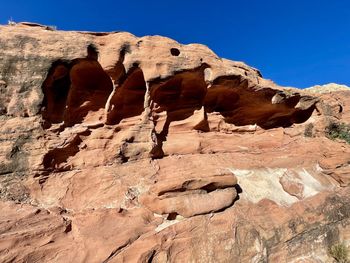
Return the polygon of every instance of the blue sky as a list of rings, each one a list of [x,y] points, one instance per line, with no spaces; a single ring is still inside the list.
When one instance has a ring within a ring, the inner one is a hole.
[[[0,23],[5,25],[11,17],[15,22],[28,21],[41,23],[49,25],[56,25],[58,29],[67,30],[111,31],[128,31],[138,36],[149,35],[162,35],[170,37],[182,43],[201,43],[208,46],[221,57],[242,61],[259,69],[265,78],[271,79],[281,85],[303,87],[334,82],[350,86],[350,0],[293,0],[262,0],[238,1],[234,0],[216,1],[203,0],[199,1],[183,0],[172,1],[164,0],[147,1],[135,0],[93,1],[89,0],[81,1],[17,0],[1,2]]]

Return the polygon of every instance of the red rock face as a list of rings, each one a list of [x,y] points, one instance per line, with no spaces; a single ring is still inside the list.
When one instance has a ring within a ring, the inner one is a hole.
[[[0,27],[0,90],[0,137],[0,262],[332,262],[328,249],[335,244],[349,243],[349,173],[350,147],[343,139],[329,139],[329,129],[339,123],[349,124],[350,91],[342,91],[322,94],[282,88],[264,79],[258,71],[242,63],[220,59],[206,47],[198,44],[182,45],[170,39],[157,36],[139,38],[127,33],[102,33],[62,32],[31,24]]]

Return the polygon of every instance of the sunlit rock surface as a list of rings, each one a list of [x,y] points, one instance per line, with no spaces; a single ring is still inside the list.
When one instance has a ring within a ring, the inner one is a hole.
[[[350,147],[344,140],[330,140],[327,134],[334,123],[350,124],[350,92],[345,90],[322,93],[280,87],[262,77],[259,71],[242,63],[219,58],[208,47],[198,44],[182,45],[171,39],[159,36],[136,37],[126,32],[102,33],[56,31],[48,27],[28,23],[0,27],[0,262],[333,262],[327,249],[336,243],[349,243],[350,189]]]

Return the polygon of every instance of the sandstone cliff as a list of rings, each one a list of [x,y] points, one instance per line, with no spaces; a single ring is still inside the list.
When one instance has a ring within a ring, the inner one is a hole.
[[[329,136],[332,128],[350,124],[350,92],[346,90],[323,94],[280,87],[262,77],[259,71],[244,64],[220,58],[205,46],[197,44],[182,45],[173,40],[159,36],[136,37],[126,32],[103,33],[55,31],[47,27],[28,23],[0,27],[0,262],[333,262],[327,250],[334,245],[349,242],[350,204],[349,190],[350,148],[346,141]]]

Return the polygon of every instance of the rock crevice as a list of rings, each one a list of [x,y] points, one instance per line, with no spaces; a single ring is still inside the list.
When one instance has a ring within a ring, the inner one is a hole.
[[[216,262],[249,261],[294,262],[307,259],[313,262],[329,262],[328,247],[349,240],[349,171],[350,147],[343,139],[326,136],[333,123],[350,124],[349,104],[350,94],[347,90],[322,93],[281,87],[263,78],[259,71],[243,63],[220,58],[207,47],[199,44],[182,45],[171,39],[159,36],[137,37],[125,32],[101,33],[47,30],[45,26],[25,23],[0,27],[0,210],[0,262]]]

